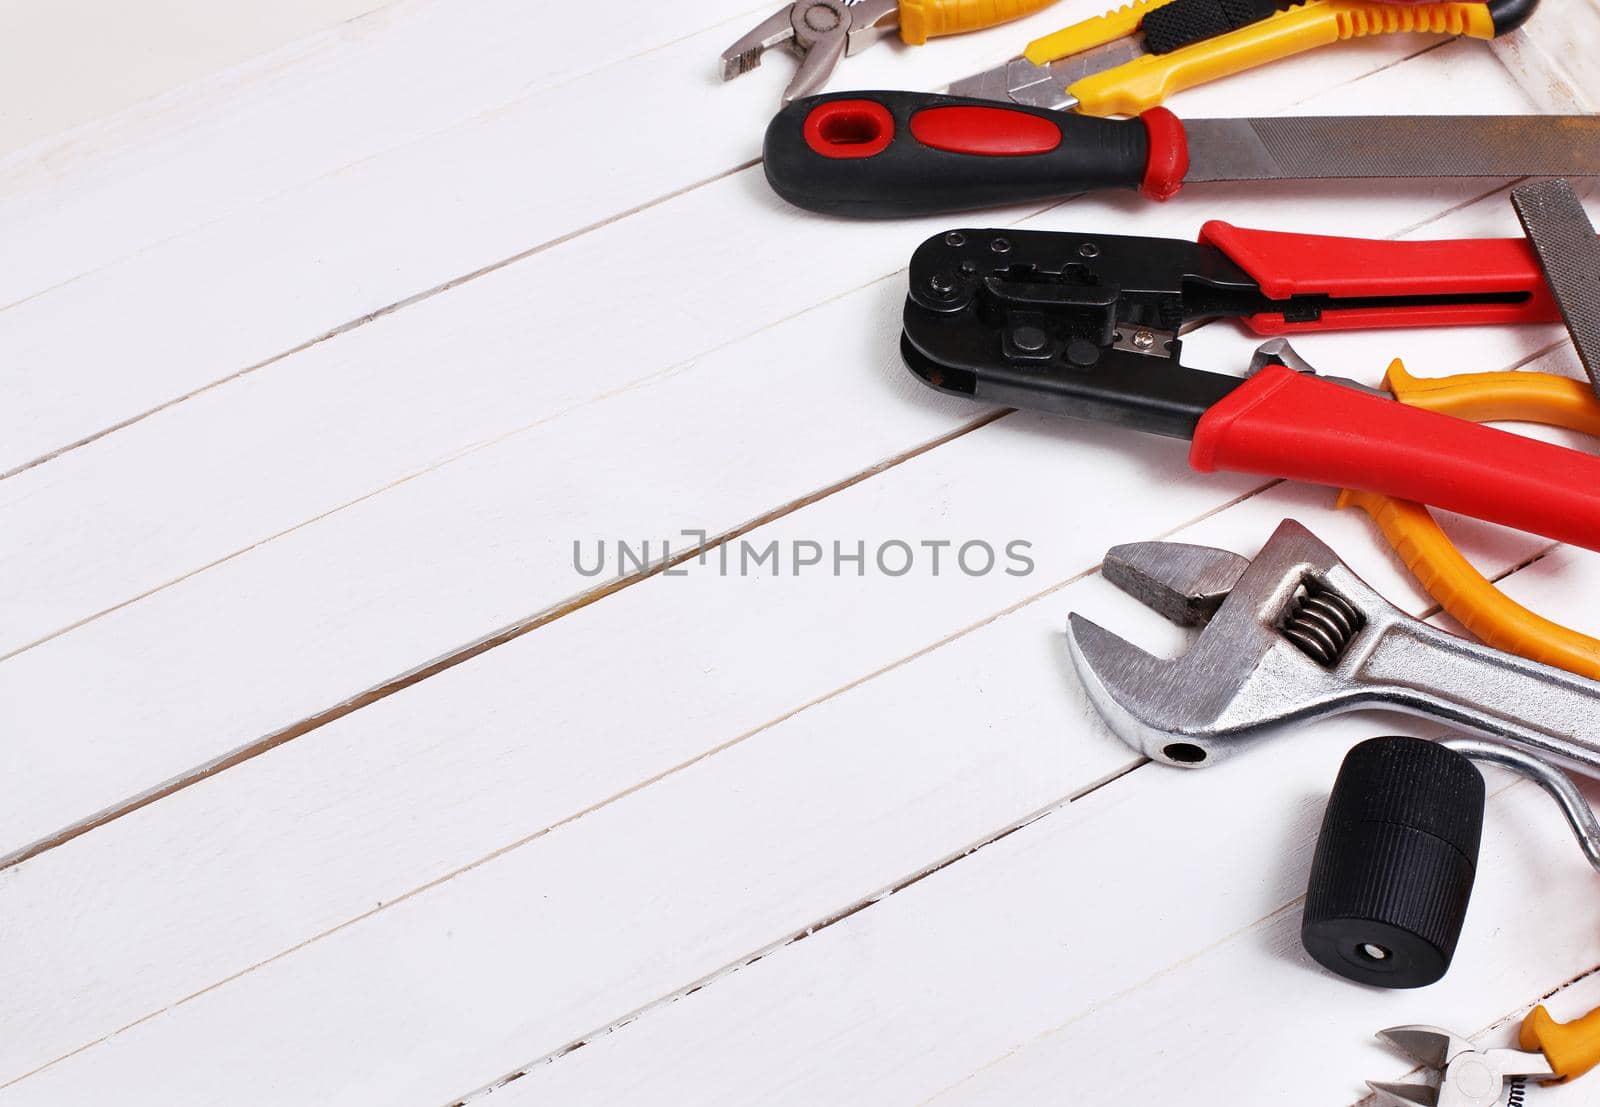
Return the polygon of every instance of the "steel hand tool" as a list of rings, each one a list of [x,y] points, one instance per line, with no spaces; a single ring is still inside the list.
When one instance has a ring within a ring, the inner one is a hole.
[[[1600,684],[1460,638],[1417,620],[1388,603],[1300,523],[1286,519],[1253,560],[1212,548],[1161,542],[1127,544],[1108,551],[1102,570],[1107,579],[1168,618],[1205,625],[1187,652],[1176,660],[1159,659],[1074,612],[1066,634],[1071,658],[1094,706],[1120,738],[1155,761],[1185,767],[1206,766],[1286,727],[1345,711],[1377,706],[1430,716],[1600,777]]]
[[[1301,4],[1274,0],[1139,0],[1029,43],[1020,57],[951,85],[951,94],[1100,116],[1136,114],[1157,105],[1176,92],[1325,45],[1365,36],[1413,32],[1491,38],[1514,29],[1530,16],[1538,0],[1494,0],[1490,3],[1447,2],[1397,5],[1359,0],[1307,0]]]
[[[859,217],[915,215],[1052,199],[1100,188],[1137,189],[1152,199],[1169,199],[1187,182],[1287,179],[1600,176],[1600,116],[1382,116],[1180,120],[1164,108],[1152,108],[1135,119],[1115,120],[932,94],[904,92],[853,92],[799,100],[779,112],[765,132],[764,167],[769,183],[786,201],[808,210]]]
[[[1478,1050],[1470,1041],[1437,1027],[1416,1025],[1391,1028],[1378,1033],[1378,1038],[1420,1064],[1440,1072],[1440,1083],[1437,1089],[1429,1085],[1368,1082],[1384,1104],[1399,1107],[1497,1107],[1509,1084],[1518,1091],[1513,1101],[1521,1103],[1520,1089],[1527,1081],[1552,1082],[1562,1078],[1543,1054],[1509,1049]]]
[[[1522,239],[1439,242],[1382,242],[1253,231],[1210,222],[1199,241],[964,229],[932,237],[912,255],[901,348],[909,368],[931,387],[982,402],[1048,411],[1191,440],[1190,464],[1201,471],[1227,470],[1384,492],[1593,548],[1600,548],[1600,458],[1393,401],[1389,394],[1307,372],[1284,343],[1264,345],[1248,378],[1186,368],[1181,361],[1181,328],[1204,319],[1231,316],[1266,334],[1311,329],[1528,321],[1556,316],[1529,245]]]
[[[730,80],[757,67],[766,51],[782,44],[800,57],[800,67],[783,95],[784,103],[821,90],[841,57],[854,54],[897,28],[904,43],[918,46],[931,37],[985,28],[1024,17],[1048,5],[1054,0],[797,0],[786,4],[721,53],[723,81]]]
[[[1578,196],[1568,181],[1557,178],[1526,183],[1512,190],[1512,202],[1556,299],[1580,360],[1594,390],[1600,396],[1600,242]]]

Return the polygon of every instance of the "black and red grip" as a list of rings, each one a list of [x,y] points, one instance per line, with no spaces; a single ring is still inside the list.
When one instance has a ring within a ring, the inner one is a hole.
[[[1600,551],[1600,457],[1405,404],[1273,364],[1249,379],[1208,410],[1196,427],[1189,460],[1195,470],[1247,473],[1383,493]]]
[[[1189,165],[1183,124],[1166,109],[1155,108],[1136,119],[1113,120],[965,98],[910,92],[847,92],[800,99],[782,110],[768,126],[764,146],[765,171],[772,188],[789,203],[816,212],[859,217],[912,216],[1045,200],[1101,188],[1136,188],[1159,200],[1177,192]]]
[[[1263,334],[1421,326],[1496,325],[1560,321],[1561,315],[1530,242],[1523,238],[1434,240],[1375,240],[1239,228],[1219,220],[1204,224],[1198,241],[1216,248],[1256,282],[1265,298],[1285,304],[1285,310],[1261,312],[1243,318],[1252,331]],[[1294,319],[1293,304],[1318,303],[1315,318]]]

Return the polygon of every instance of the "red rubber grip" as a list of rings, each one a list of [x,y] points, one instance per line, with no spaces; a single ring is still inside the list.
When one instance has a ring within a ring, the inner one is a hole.
[[[1287,323],[1280,313],[1263,313],[1244,319],[1250,329],[1266,334],[1408,326],[1481,325],[1559,321],[1561,317],[1527,239],[1476,239],[1421,241],[1370,240],[1239,228],[1218,220],[1203,225],[1199,242],[1217,247],[1259,284],[1264,294],[1275,301],[1298,296],[1328,296],[1334,298],[1515,295],[1517,302],[1381,306],[1323,310],[1320,320]]]
[[[1600,549],[1600,457],[1414,407],[1274,365],[1261,371],[1207,411],[1197,426],[1190,455],[1191,466],[1204,473],[1218,470],[1284,477],[1318,484],[1379,492],[1479,518],[1591,549]]]
[[[1138,118],[1145,126],[1148,138],[1148,153],[1145,171],[1140,184],[1140,191],[1148,197],[1160,201],[1168,200],[1179,191],[1189,167],[1189,161],[1186,132],[1181,121],[1168,109],[1157,107],[1143,112]]]

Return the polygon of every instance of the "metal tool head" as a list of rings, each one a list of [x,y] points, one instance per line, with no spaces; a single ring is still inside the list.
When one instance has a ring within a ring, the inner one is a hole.
[[[1543,1054],[1507,1049],[1479,1050],[1469,1041],[1439,1027],[1412,1025],[1381,1030],[1376,1037],[1416,1062],[1440,1073],[1439,1087],[1413,1083],[1369,1082],[1369,1086],[1387,1103],[1400,1107],[1497,1107],[1507,1082],[1529,1080],[1548,1081],[1560,1078]]]
[[[1042,410],[1187,438],[1207,409],[1240,384],[1239,378],[1183,366],[1179,329],[1202,318],[1272,310],[1258,284],[1218,248],[1190,241],[1144,237],[962,228],[926,240],[911,257],[902,349],[909,368],[930,386],[979,401]]]
[[[1365,694],[1343,671],[1359,662],[1365,627],[1404,617],[1363,582],[1330,549],[1296,521],[1284,521],[1253,560],[1208,547],[1159,542],[1117,546],[1106,555],[1106,577],[1161,614],[1182,624],[1206,624],[1186,654],[1172,661],[1156,657],[1075,612],[1070,616],[1067,637],[1071,658],[1095,706],[1122,739],[1157,761],[1187,767],[1209,765],[1247,743],[1287,726],[1358,706]]]
[[[1135,37],[1124,37],[1042,65],[1020,57],[953,83],[949,90],[951,94],[1045,109],[1067,111],[1074,109],[1079,102],[1067,90],[1078,81],[1137,59],[1143,52],[1142,44]]]
[[[1600,395],[1600,241],[1580,199],[1569,182],[1558,177],[1521,184],[1511,192],[1512,202],[1538,259],[1592,387]]]
[[[778,10],[722,52],[722,78],[726,81],[758,67],[765,52],[783,44],[800,58],[800,66],[782,96],[785,103],[820,92],[841,57],[855,53],[898,26],[898,0],[798,0]]]

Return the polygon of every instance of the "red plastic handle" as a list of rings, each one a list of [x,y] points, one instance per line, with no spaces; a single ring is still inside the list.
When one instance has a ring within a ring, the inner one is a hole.
[[[1318,484],[1373,491],[1419,502],[1600,551],[1600,457],[1414,407],[1274,365],[1261,371],[1207,411],[1197,426],[1190,457],[1191,466],[1202,472],[1221,470],[1285,477]]]
[[[1277,301],[1297,296],[1327,296],[1337,298],[1445,296],[1518,296],[1518,302],[1332,308],[1315,321],[1288,324],[1279,313],[1263,313],[1244,320],[1255,332],[1267,334],[1387,327],[1555,322],[1561,318],[1527,239],[1476,239],[1421,241],[1370,240],[1237,228],[1219,220],[1204,224],[1199,241],[1219,248],[1259,284],[1264,294]]]

